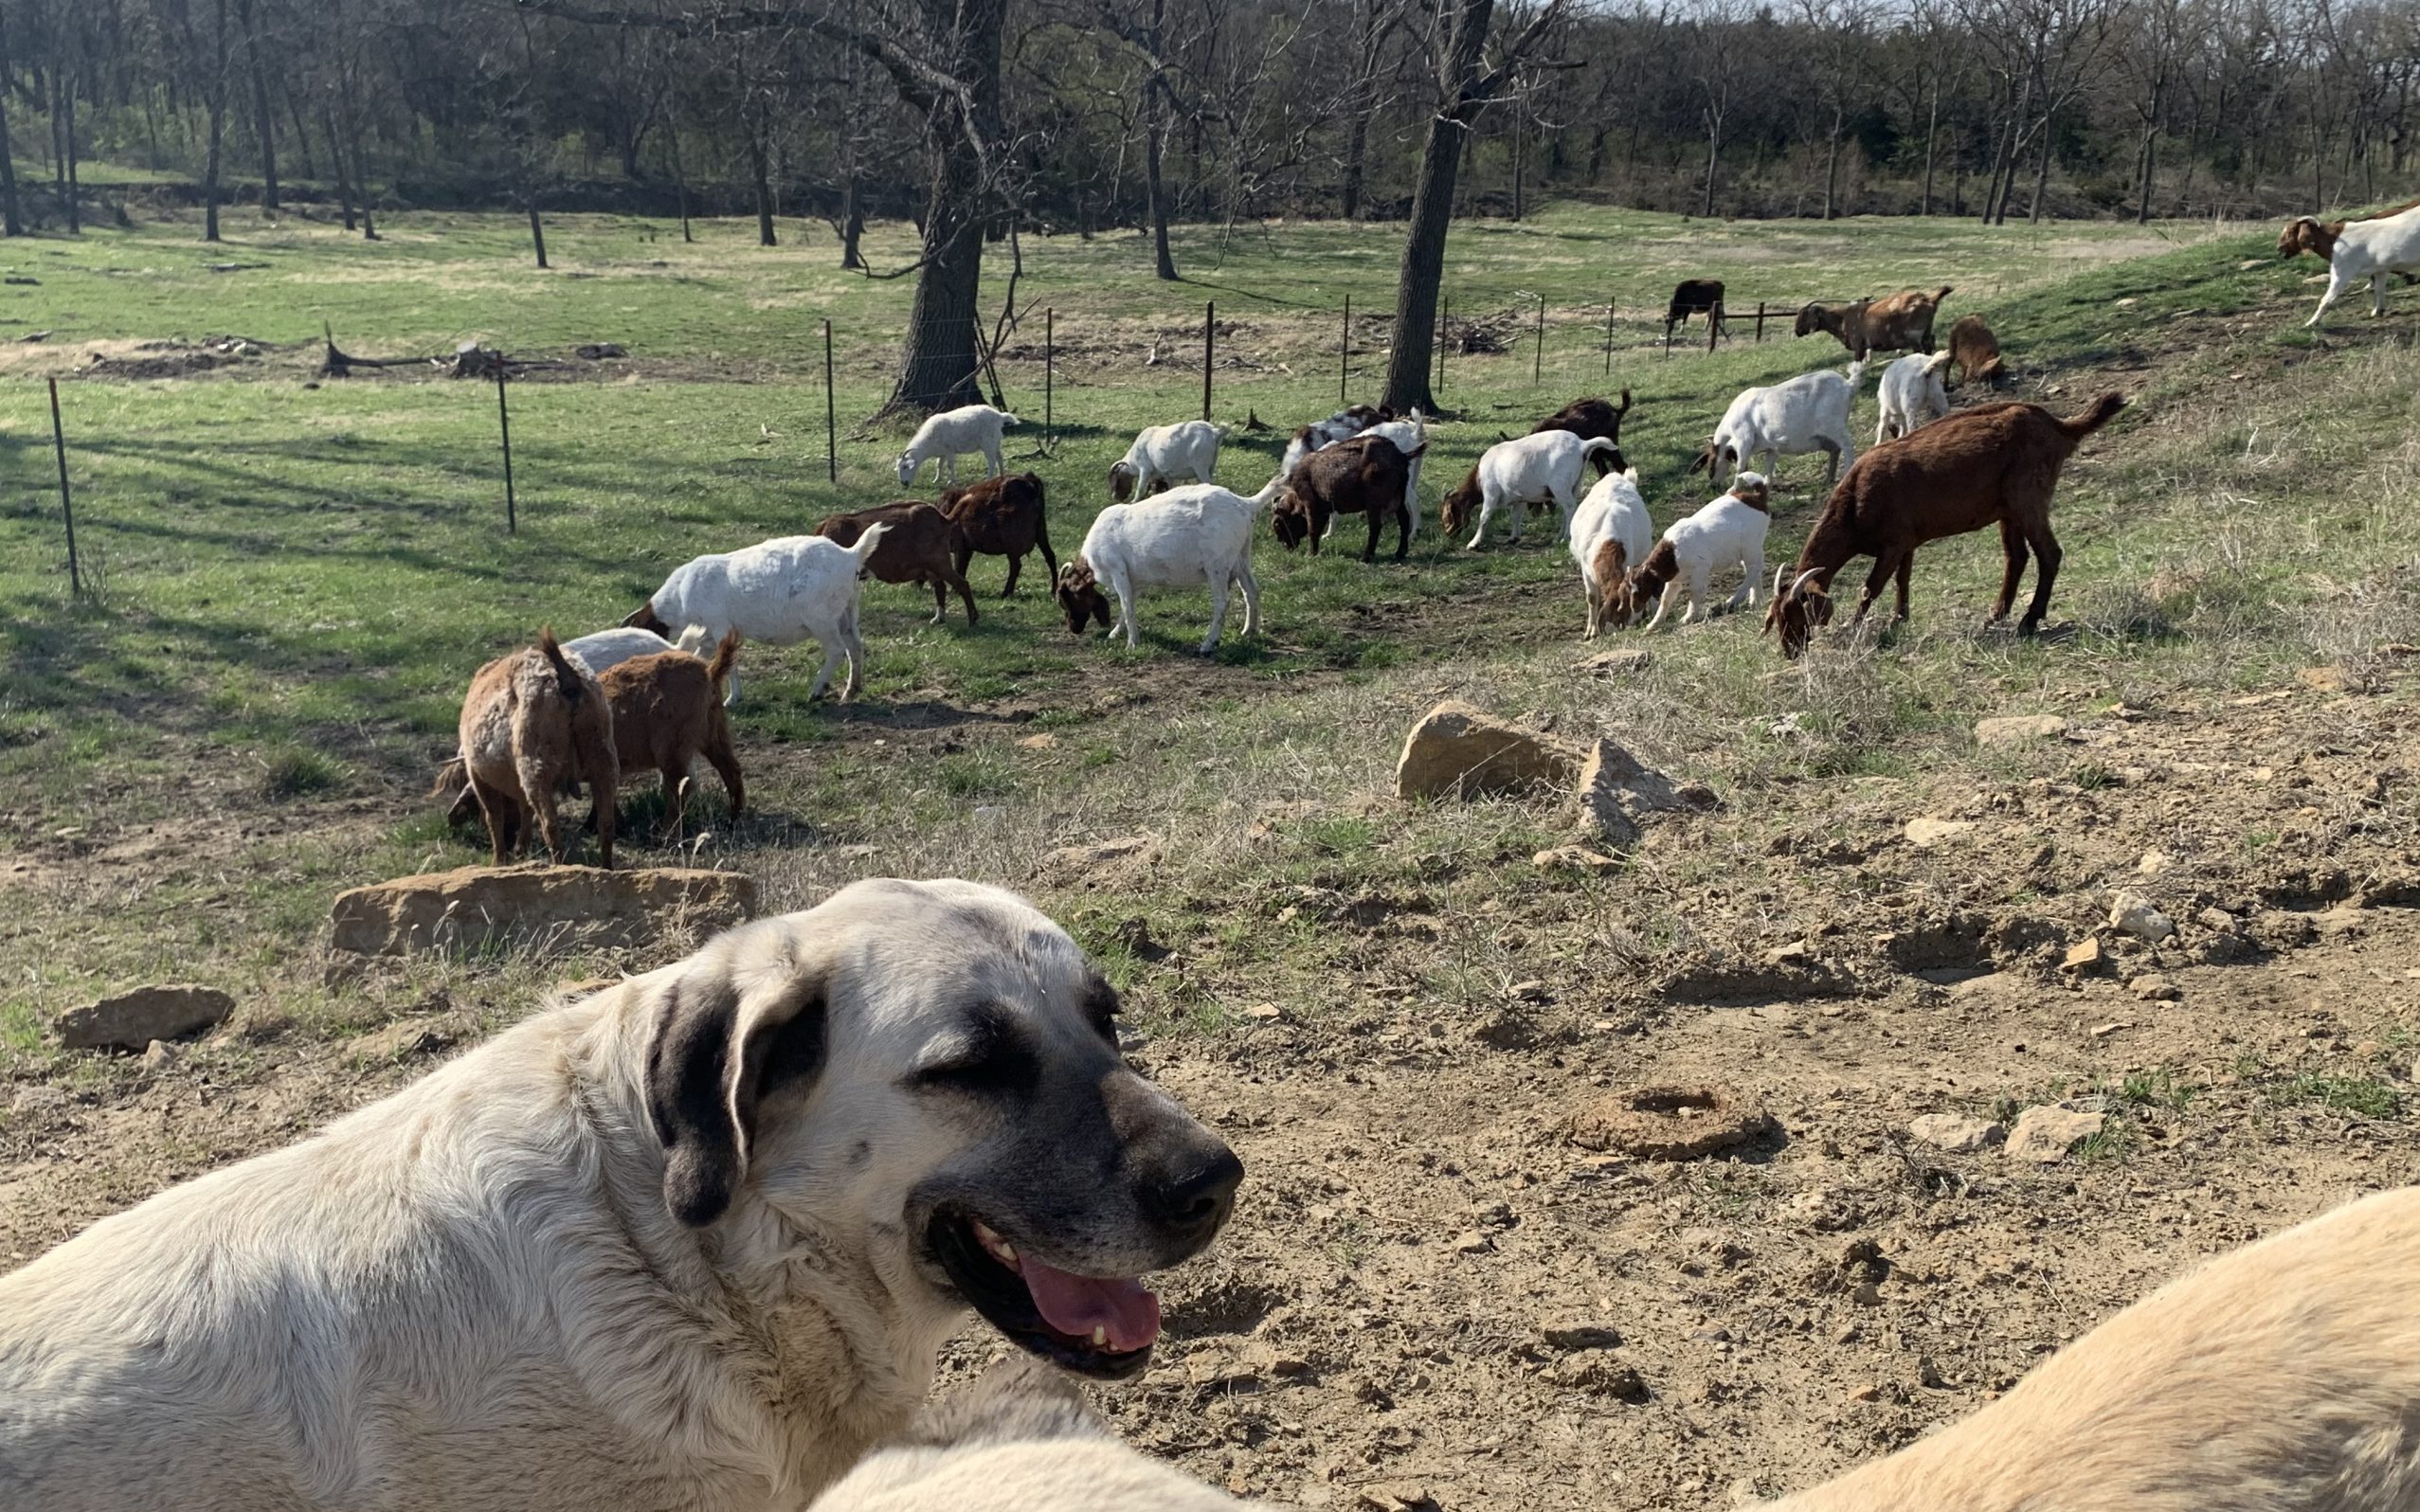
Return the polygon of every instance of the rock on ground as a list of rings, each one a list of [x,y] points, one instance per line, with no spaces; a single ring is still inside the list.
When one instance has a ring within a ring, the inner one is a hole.
[[[1998,1123],[1959,1115],[1937,1113],[1919,1116],[1909,1124],[1909,1134],[1921,1143],[1951,1153],[1973,1153],[2002,1141],[2007,1132]]]
[[[1582,1147],[1656,1160],[1676,1161],[1697,1158],[1750,1142],[1771,1130],[1774,1122],[1757,1100],[1717,1086],[1652,1086],[1607,1097],[1576,1116],[1570,1137]]]
[[[1644,766],[1628,751],[1607,739],[1594,742],[1580,765],[1578,779],[1580,821],[1583,829],[1611,844],[1623,847],[1635,841],[1639,817],[1652,813],[1710,809],[1718,804],[1714,793],[1701,785],[1676,785],[1668,776]]]
[[[2061,1160],[2078,1143],[2103,1130],[2106,1118],[2101,1113],[2081,1111],[2055,1105],[2045,1105],[2025,1109],[2008,1138],[2005,1152],[2012,1159],[2050,1164]]]
[[[1928,849],[1943,840],[1960,837],[1972,832],[1977,827],[1973,821],[1948,820],[1921,816],[1906,822],[1902,833],[1908,841],[1919,848]]]
[[[223,991],[191,985],[157,985],[145,987],[61,1014],[54,1022],[64,1047],[71,1049],[117,1048],[141,1052],[155,1040],[171,1040],[224,1021],[233,1012],[234,999]]]
[[[758,895],[753,878],[740,873],[692,869],[602,870],[588,867],[532,865],[509,868],[467,867],[349,890],[338,896],[332,911],[335,948],[365,954],[402,954],[421,950],[469,950],[503,944],[546,949],[639,945],[677,930],[719,931],[754,916]]]
[[[1580,755],[1564,742],[1496,718],[1464,702],[1449,700],[1433,708],[1409,732],[1397,767],[1396,786],[1398,798],[1457,797],[1517,792],[1569,785],[1580,765]]]
[[[2110,927],[2148,943],[2156,944],[2175,934],[2176,927],[2172,919],[2141,893],[2127,891],[2115,893],[2106,922]]]
[[[2068,727],[2066,719],[2051,715],[2023,715],[1983,719],[1975,725],[1975,734],[1978,747],[2011,747],[2032,741],[2053,739],[2064,734]]]

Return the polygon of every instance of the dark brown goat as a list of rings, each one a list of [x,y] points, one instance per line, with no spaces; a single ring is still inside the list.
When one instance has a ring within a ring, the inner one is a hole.
[[[1623,388],[1618,407],[1598,396],[1577,400],[1533,425],[1532,434],[1560,429],[1586,439],[1602,439],[1618,443],[1622,421],[1633,405],[1632,390]],[[1628,464],[1618,449],[1610,454],[1598,453],[1592,457],[1599,477],[1626,469]]]
[[[612,867],[615,796],[619,776],[611,712],[596,676],[565,654],[549,627],[535,647],[518,650],[483,666],[473,677],[458,724],[459,753],[490,836],[493,861],[500,866],[521,843],[533,819],[551,858],[559,863],[566,853],[555,807],[556,789],[569,778],[587,783],[603,866]]]
[[[961,529],[932,504],[915,500],[904,500],[824,518],[814,532],[843,547],[855,547],[868,527],[877,523],[890,527],[875,547],[864,571],[881,582],[925,585],[934,593],[935,608],[930,622],[937,624],[946,621],[948,589],[955,588],[964,603],[969,626],[977,621],[977,613],[960,554]]]
[[[1846,304],[1812,302],[1801,309],[1794,332],[1800,338],[1820,330],[1834,335],[1853,358],[1862,359],[1876,351],[1915,350],[1928,354],[1936,351],[1932,330],[1939,303],[1955,290],[1947,285],[1931,295],[1911,289],[1878,299],[1864,299]]]
[[[680,650],[638,657],[611,666],[597,678],[611,710],[617,759],[624,772],[651,766],[661,774],[664,801],[661,839],[676,843],[682,826],[691,767],[701,757],[713,766],[726,787],[731,819],[737,820],[744,803],[744,785],[722,697],[740,645],[736,631],[725,634],[711,663]]]
[[[1959,370],[1959,386],[1978,380],[1996,387],[2006,374],[2001,352],[1996,337],[1981,316],[1968,314],[1955,322],[1949,334],[1950,363]]]
[[[2018,630],[2033,634],[2047,608],[2063,554],[2049,526],[2050,508],[2061,468],[2081,441],[2112,420],[2127,401],[2112,391],[2100,396],[2080,415],[2063,420],[2038,405],[2007,401],[1965,408],[1867,452],[1833,489],[1794,567],[1779,570],[1764,627],[1778,631],[1785,657],[1799,656],[1815,629],[1831,620],[1831,583],[1846,562],[1864,554],[1875,559],[1851,622],[1860,620],[1894,575],[1897,581],[1897,620],[1906,619],[1913,554],[1928,542],[1999,525],[2005,559],[2004,582],[1988,623],[2006,619],[2030,551],[2038,559],[2035,591]]]
[[[942,512],[960,531],[953,566],[962,581],[974,553],[1008,557],[1007,578],[1001,597],[1010,597],[1016,588],[1024,554],[1038,548],[1053,578],[1057,574],[1057,561],[1047,536],[1044,484],[1037,474],[1027,473],[989,477],[966,488],[944,491],[939,504]]]
[[[1709,323],[1719,330],[1723,320],[1725,285],[1721,279],[1691,279],[1681,280],[1676,286],[1668,306],[1665,321],[1665,339],[1668,345],[1675,329],[1686,324],[1691,315],[1706,314]]]
[[[1408,455],[1386,437],[1358,436],[1310,453],[1294,468],[1273,510],[1273,531],[1289,550],[1307,539],[1314,556],[1332,518],[1345,513],[1367,515],[1369,535],[1361,560],[1373,563],[1385,521],[1393,519],[1400,534],[1394,560],[1403,562],[1414,527],[1412,507],[1407,503],[1413,460],[1427,451],[1425,442]]]

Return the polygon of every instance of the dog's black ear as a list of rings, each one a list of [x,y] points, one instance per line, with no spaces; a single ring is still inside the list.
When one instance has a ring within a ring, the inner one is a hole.
[[[781,970],[749,970],[751,991],[742,992],[727,954],[718,951],[666,985],[648,1051],[644,1089],[649,1118],[665,1153],[663,1190],[668,1210],[683,1224],[696,1228],[712,1224],[728,1210],[747,1172],[761,1108],[772,1093],[811,1086],[824,1060],[825,1011],[822,976],[792,956]]]

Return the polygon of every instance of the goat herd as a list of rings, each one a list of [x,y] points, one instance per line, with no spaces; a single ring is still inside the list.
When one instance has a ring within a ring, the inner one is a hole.
[[[858,691],[865,656],[858,610],[864,577],[930,588],[939,623],[954,590],[971,625],[978,614],[966,570],[976,553],[1006,556],[1008,594],[1029,551],[1039,550],[1071,632],[1096,622],[1138,645],[1136,598],[1141,589],[1206,586],[1212,605],[1202,654],[1217,648],[1234,591],[1241,591],[1246,636],[1259,628],[1251,544],[1264,513],[1282,546],[1313,551],[1347,513],[1368,520],[1363,561],[1371,562],[1390,520],[1400,562],[1417,532],[1426,420],[1358,405],[1298,430],[1267,485],[1246,496],[1213,481],[1225,429],[1200,420],[1145,429],[1108,474],[1114,501],[1094,518],[1075,556],[1061,564],[1047,536],[1042,479],[1003,470],[1001,440],[1017,416],[977,404],[929,418],[896,461],[903,488],[931,460],[944,488],[937,503],[908,499],[824,519],[815,534],[780,538],[680,565],[622,626],[559,644],[551,634],[480,669],[461,711],[459,759],[441,781],[459,821],[479,813],[499,864],[534,830],[553,858],[564,855],[552,795],[587,783],[601,858],[611,866],[615,793],[622,772],[651,766],[663,776],[667,837],[677,837],[690,769],[702,758],[723,778],[734,819],[745,799],[726,709],[737,700],[739,644],[817,641],[825,654],[808,696],[820,696],[845,657],[844,701]],[[1857,617],[1895,576],[1903,620],[1914,550],[1927,542],[1998,525],[2007,565],[1993,621],[2006,617],[2030,553],[2040,565],[2020,631],[2031,634],[2043,617],[2062,555],[2047,523],[2051,493],[2065,459],[2124,403],[2109,393],[2068,420],[2029,404],[1998,401],[1952,411],[1943,374],[1995,384],[2004,372],[1996,340],[1978,316],[1958,321],[1947,351],[1935,353],[1931,327],[1946,289],[1802,310],[1797,330],[1834,333],[1852,357],[1845,372],[1821,370],[1738,394],[1691,465],[1726,491],[1655,535],[1636,470],[1623,459],[1619,432],[1634,397],[1582,399],[1486,450],[1467,477],[1442,495],[1442,525],[1476,550],[1501,511],[1518,542],[1528,509],[1552,505],[1580,571],[1589,636],[1629,625],[1653,602],[1652,631],[1685,594],[1684,625],[1706,619],[1708,583],[1736,567],[1743,577],[1725,607],[1752,606],[1763,592],[1771,469],[1782,456],[1826,453],[1828,498],[1796,563],[1774,573],[1765,623],[1792,657],[1831,617],[1831,583],[1852,557],[1873,557]],[[1875,444],[1860,460],[1849,431],[1851,405],[1870,353],[1909,349],[1882,373]],[[980,453],[988,476],[954,488],[956,459]],[[1601,475],[1582,495],[1589,464]]]

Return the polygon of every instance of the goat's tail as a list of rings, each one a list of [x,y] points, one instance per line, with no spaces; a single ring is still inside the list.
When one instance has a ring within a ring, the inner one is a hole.
[[[1945,350],[1929,357],[1923,369],[1929,375],[1938,374],[1944,370],[1954,357],[1954,352]]]
[[[1633,406],[1633,390],[1626,386],[1620,394],[1620,402],[1616,411],[1617,419],[1626,414]]]
[[[1937,304],[1954,292],[1954,286],[1943,285],[1933,297],[1933,302]]]
[[[734,665],[742,640],[736,629],[728,631],[723,636],[708,667],[711,686],[718,698],[724,694],[727,682]]]
[[[861,570],[874,553],[880,541],[892,527],[886,522],[877,522],[868,526],[854,547],[847,549]]]
[[[1290,475],[1281,468],[1255,495],[1247,496],[1245,501],[1256,510],[1269,508],[1278,498],[1285,489]]]
[[[2086,410],[2076,416],[2056,422],[2072,443],[2079,442],[2106,424],[2125,406],[2127,400],[2121,392],[2109,391],[2097,397]]]
[[[1004,427],[1021,424],[1020,418],[1012,412],[1002,410],[1001,423]]]
[[[431,798],[450,796],[459,793],[468,782],[466,765],[458,753],[442,765],[427,796]]]
[[[567,657],[550,625],[542,628],[539,639],[539,649],[553,668],[559,692],[567,702],[576,704],[584,694],[583,672]]]
[[[1233,426],[1221,424],[1214,427],[1215,434],[1219,441],[1223,442],[1233,434]]]

